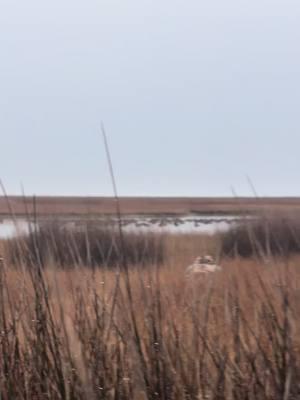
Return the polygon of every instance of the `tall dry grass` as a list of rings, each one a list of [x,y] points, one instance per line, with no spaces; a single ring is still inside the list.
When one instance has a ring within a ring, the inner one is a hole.
[[[299,256],[286,261],[276,260],[266,265],[259,261],[240,259],[221,260],[224,269],[220,273],[187,281],[184,277],[184,269],[197,254],[209,251],[217,253],[220,244],[213,238],[188,235],[167,237],[165,244],[165,259],[162,265],[151,263],[141,268],[126,263],[118,269],[93,269],[81,267],[63,270],[50,261],[44,267],[35,259],[29,269],[26,261],[20,258],[17,268],[3,262],[0,271],[0,399],[167,399],[296,399],[300,397],[300,341],[299,331],[300,283]]]

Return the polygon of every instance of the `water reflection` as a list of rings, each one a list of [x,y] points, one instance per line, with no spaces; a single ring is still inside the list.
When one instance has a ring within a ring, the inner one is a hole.
[[[30,227],[33,228],[34,224],[28,222],[28,221],[21,219],[13,220],[9,219],[5,219],[0,222],[0,238],[8,238],[23,234],[28,234],[30,230]]]

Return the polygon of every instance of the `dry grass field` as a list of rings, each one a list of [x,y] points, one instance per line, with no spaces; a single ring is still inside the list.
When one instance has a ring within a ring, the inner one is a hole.
[[[122,399],[126,400],[161,399],[239,399],[300,399],[300,318],[300,257],[295,255],[288,258],[276,257],[266,262],[254,257],[247,259],[233,258],[221,259],[222,271],[214,274],[185,279],[185,268],[199,254],[208,252],[218,255],[219,237],[192,235],[171,235],[165,238],[165,257],[162,264],[151,263],[145,266],[129,265],[123,257],[117,268],[88,268],[84,265],[61,269],[51,260],[43,269],[37,260],[30,266],[20,261],[18,267],[9,265],[5,255],[0,272],[0,399]]]
[[[195,213],[206,214],[211,214],[215,213],[224,214],[255,213],[261,211],[285,211],[296,212],[300,211],[300,198],[224,198],[198,198],[138,197],[120,197],[120,203],[121,209],[124,214],[164,214],[179,215]],[[115,199],[110,197],[37,197],[35,200],[36,210],[39,216],[47,215],[54,216],[75,216],[111,214],[115,214]],[[32,197],[10,196],[8,200],[4,197],[0,197],[0,216],[10,216],[12,210],[16,216],[21,216],[34,213],[34,201]]]

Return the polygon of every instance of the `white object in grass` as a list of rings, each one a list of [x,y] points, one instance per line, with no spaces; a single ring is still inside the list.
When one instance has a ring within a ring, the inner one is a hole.
[[[204,274],[216,272],[222,270],[221,266],[217,265],[215,261],[212,256],[208,255],[204,255],[206,256],[201,256],[196,258],[194,262],[194,263],[187,267],[186,271],[186,275],[189,276],[197,274]]]

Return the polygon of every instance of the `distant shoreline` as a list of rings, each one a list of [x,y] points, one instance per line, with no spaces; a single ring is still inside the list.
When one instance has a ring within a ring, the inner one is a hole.
[[[234,198],[216,197],[121,197],[119,198],[122,215],[161,216],[172,217],[188,215],[232,215],[254,214],[262,212],[300,212],[300,197],[263,197],[258,199],[251,197]],[[37,196],[34,201],[34,197],[9,196],[6,198],[2,196],[0,199],[0,218],[4,218],[11,217],[12,212],[17,218],[32,216],[36,212],[39,216],[72,217],[114,215],[116,214],[116,203],[113,197]]]

